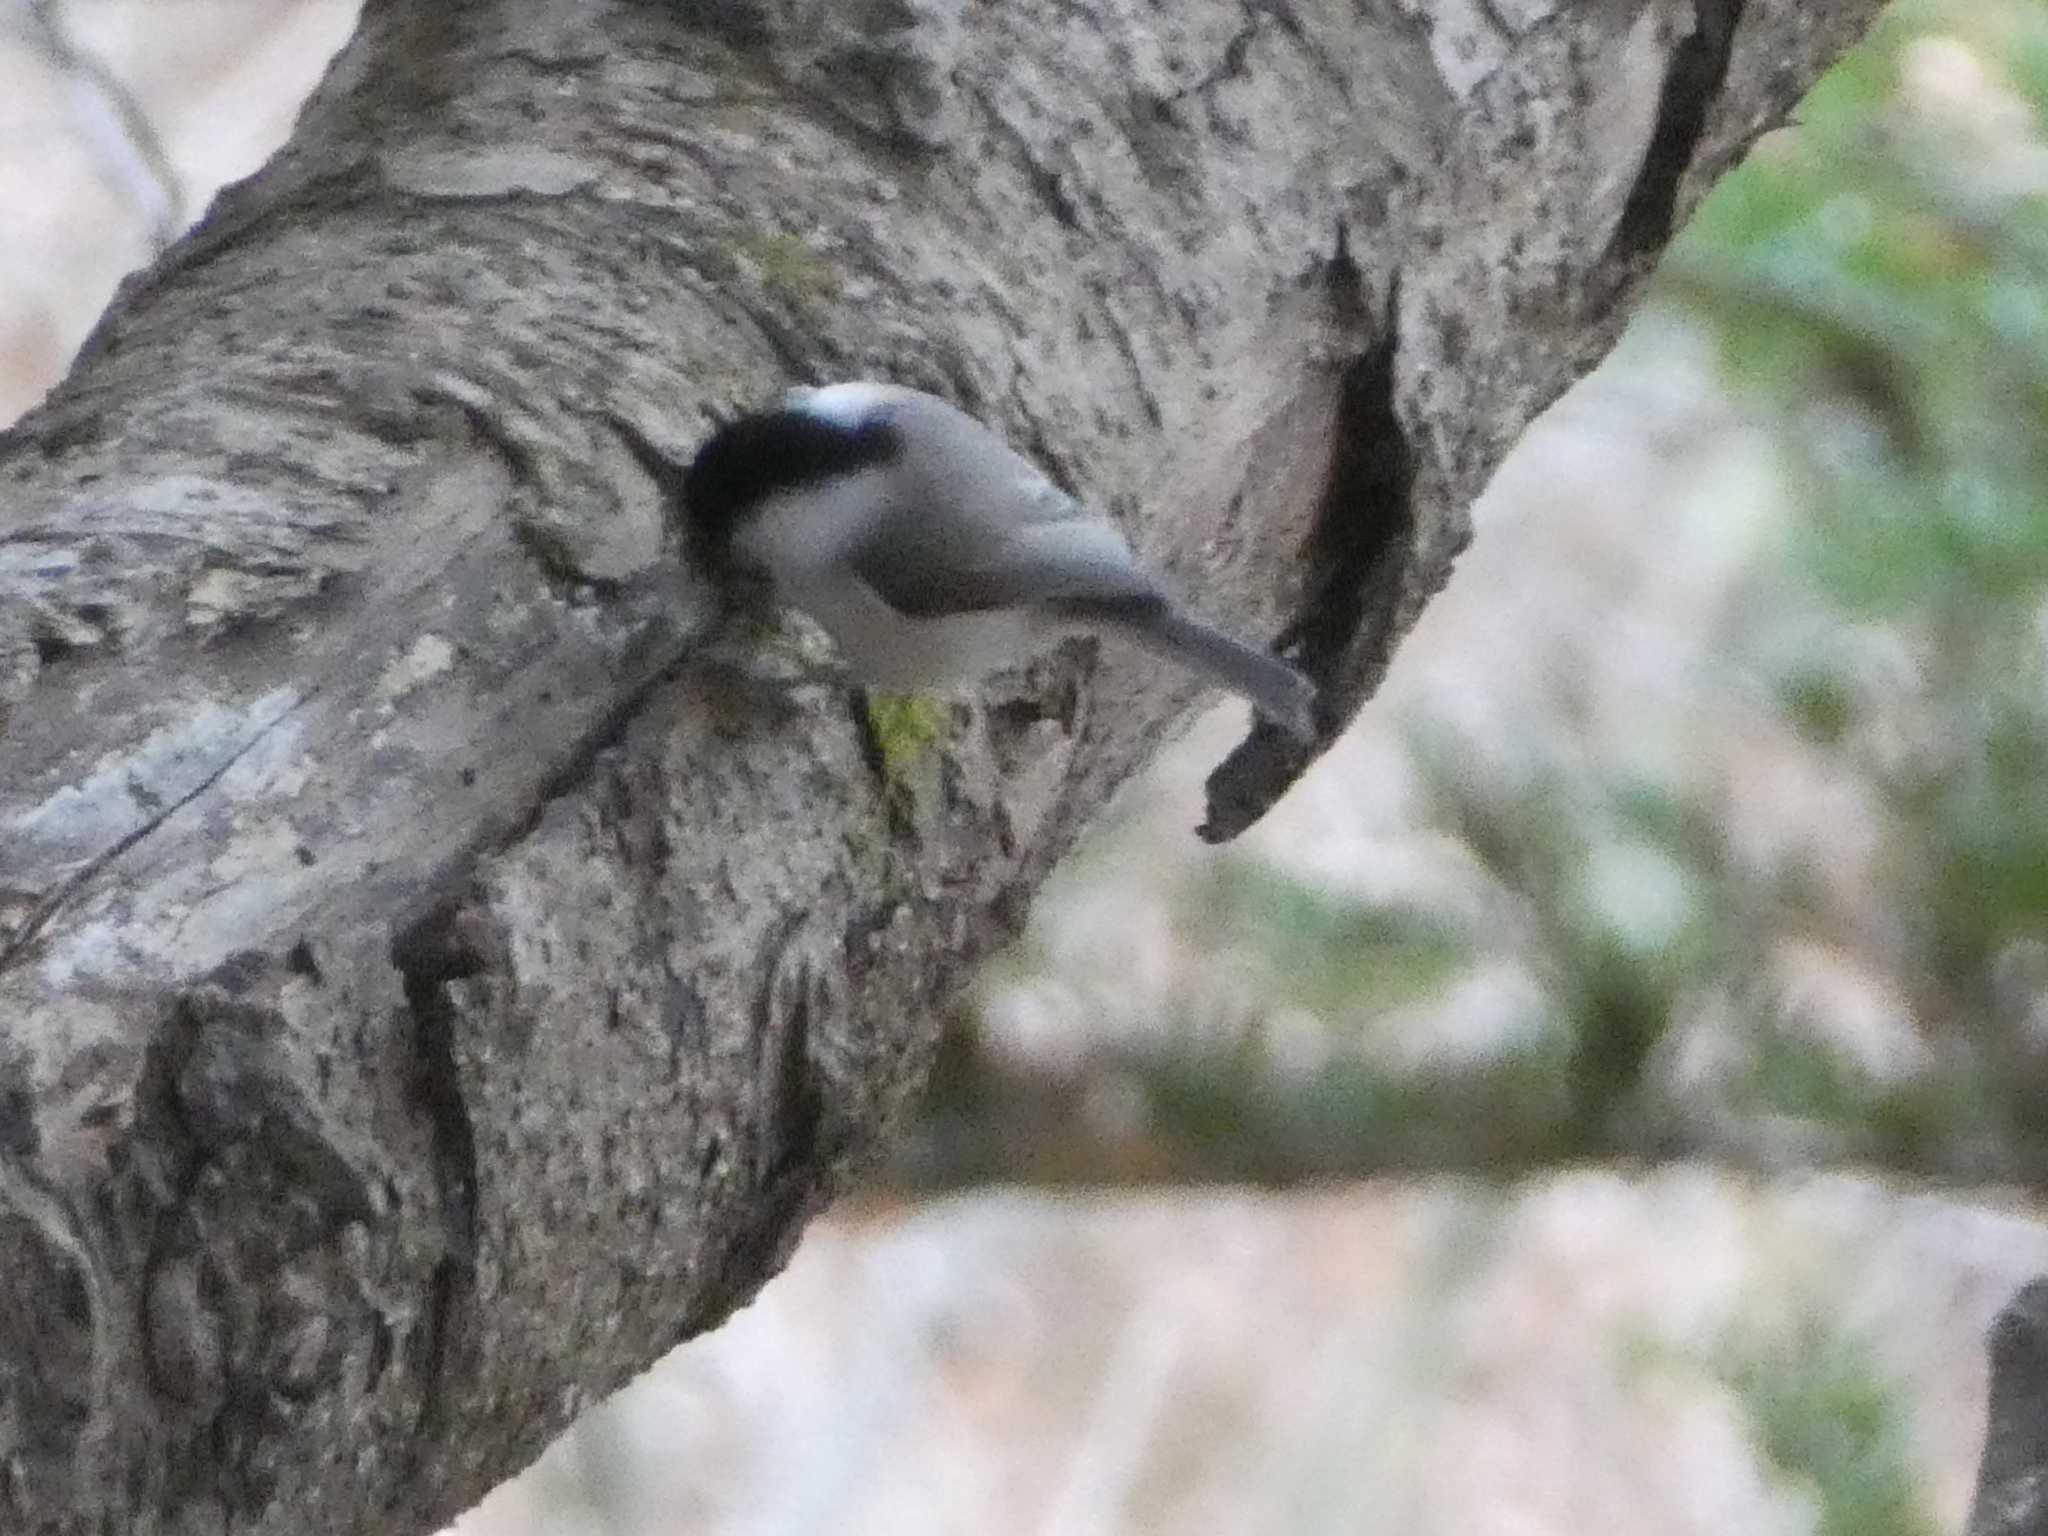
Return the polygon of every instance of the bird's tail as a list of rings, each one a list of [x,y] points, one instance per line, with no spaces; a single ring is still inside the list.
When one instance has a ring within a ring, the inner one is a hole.
[[[1210,626],[1163,605],[1136,621],[1129,620],[1117,626],[1135,641],[1159,655],[1195,671],[1218,686],[1244,698],[1273,723],[1303,741],[1312,741],[1316,735],[1315,710],[1319,690],[1305,674],[1281,659],[1249,647]]]

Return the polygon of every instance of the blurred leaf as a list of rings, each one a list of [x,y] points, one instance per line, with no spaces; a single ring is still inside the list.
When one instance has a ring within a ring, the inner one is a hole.
[[[1310,887],[1295,877],[1260,860],[1240,858],[1225,861],[1195,897],[1187,921],[1210,942],[1239,945],[1262,974],[1269,995],[1328,1016],[1387,1011],[1439,991],[1469,957],[1471,944],[1444,924],[1422,913],[1373,905]]]
[[[1879,1374],[1873,1351],[1835,1336],[1816,1319],[1777,1334],[1759,1334],[1726,1348],[1720,1371],[1746,1407],[1762,1453],[1779,1473],[1809,1487],[1817,1500],[1821,1536],[1934,1536],[1935,1526],[1916,1492],[1909,1427],[1898,1389]]]

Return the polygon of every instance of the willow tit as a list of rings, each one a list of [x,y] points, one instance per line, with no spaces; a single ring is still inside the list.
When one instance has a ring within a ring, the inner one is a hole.
[[[832,636],[857,678],[886,689],[919,690],[973,681],[1028,654],[1035,643],[1074,631],[1119,633],[1251,702],[1278,726],[1304,739],[1312,737],[1316,687],[1298,670],[1182,613],[1109,521],[1086,510],[980,423],[934,395],[875,381],[791,390],[777,407],[732,420],[706,441],[683,477],[683,493],[700,553],[711,562],[767,579],[775,599],[805,611]]]

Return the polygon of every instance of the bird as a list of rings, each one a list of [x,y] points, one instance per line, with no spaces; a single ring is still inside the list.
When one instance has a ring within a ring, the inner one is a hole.
[[[1110,520],[1066,493],[990,428],[937,395],[893,383],[858,380],[790,389],[775,405],[740,415],[712,432],[680,478],[690,537],[707,566],[765,582],[775,601],[807,613],[832,637],[853,678],[880,689],[916,693],[974,683],[1068,633],[1118,634],[1248,702],[1276,727],[1305,742],[1316,735],[1317,687],[1284,659],[1250,647],[1184,611]]]

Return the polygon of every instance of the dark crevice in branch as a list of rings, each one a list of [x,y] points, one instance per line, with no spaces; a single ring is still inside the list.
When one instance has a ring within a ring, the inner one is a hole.
[[[1391,281],[1376,341],[1345,369],[1336,415],[1335,441],[1306,566],[1318,574],[1319,585],[1292,633],[1300,664],[1318,681],[1337,676],[1368,627],[1388,628],[1394,615],[1372,602],[1372,577],[1387,570],[1390,557],[1409,541],[1414,529],[1413,497],[1417,457],[1398,412],[1399,273]]]
[[[1399,273],[1390,282],[1377,340],[1344,370],[1333,428],[1335,438],[1325,485],[1304,566],[1317,575],[1315,591],[1279,643],[1325,691],[1318,705],[1318,740],[1328,742],[1343,728],[1352,701],[1328,692],[1330,681],[1354,672],[1357,655],[1382,661],[1392,646],[1397,618],[1399,555],[1412,538],[1416,455],[1398,415],[1396,371]],[[1197,834],[1211,843],[1231,840],[1262,816],[1307,766],[1311,753],[1263,720],[1206,781],[1207,817]],[[1327,269],[1334,302],[1341,306],[1359,303],[1359,275],[1342,236]]]
[[[756,1006],[755,1037],[761,1055],[754,1072],[767,1097],[759,1170],[764,1187],[816,1169],[824,1108],[810,1056],[811,1013],[814,1003],[812,966],[799,945],[806,912],[789,913],[768,949],[764,983]]]
[[[1696,0],[1694,30],[1674,48],[1664,79],[1655,126],[1636,179],[1609,244],[1609,254],[1625,264],[1663,252],[1673,235],[1679,190],[1705,132],[1708,114],[1726,78],[1744,0]]]
[[[400,976],[414,1032],[415,1098],[427,1115],[445,1249],[431,1273],[419,1423],[413,1444],[421,1449],[438,1443],[443,1433],[458,1334],[475,1287],[478,1238],[478,1170],[474,1132],[453,1040],[459,1013],[448,990],[451,982],[480,973],[487,965],[489,945],[480,938],[480,920],[466,903],[450,902],[398,934],[392,942],[391,959]]]

